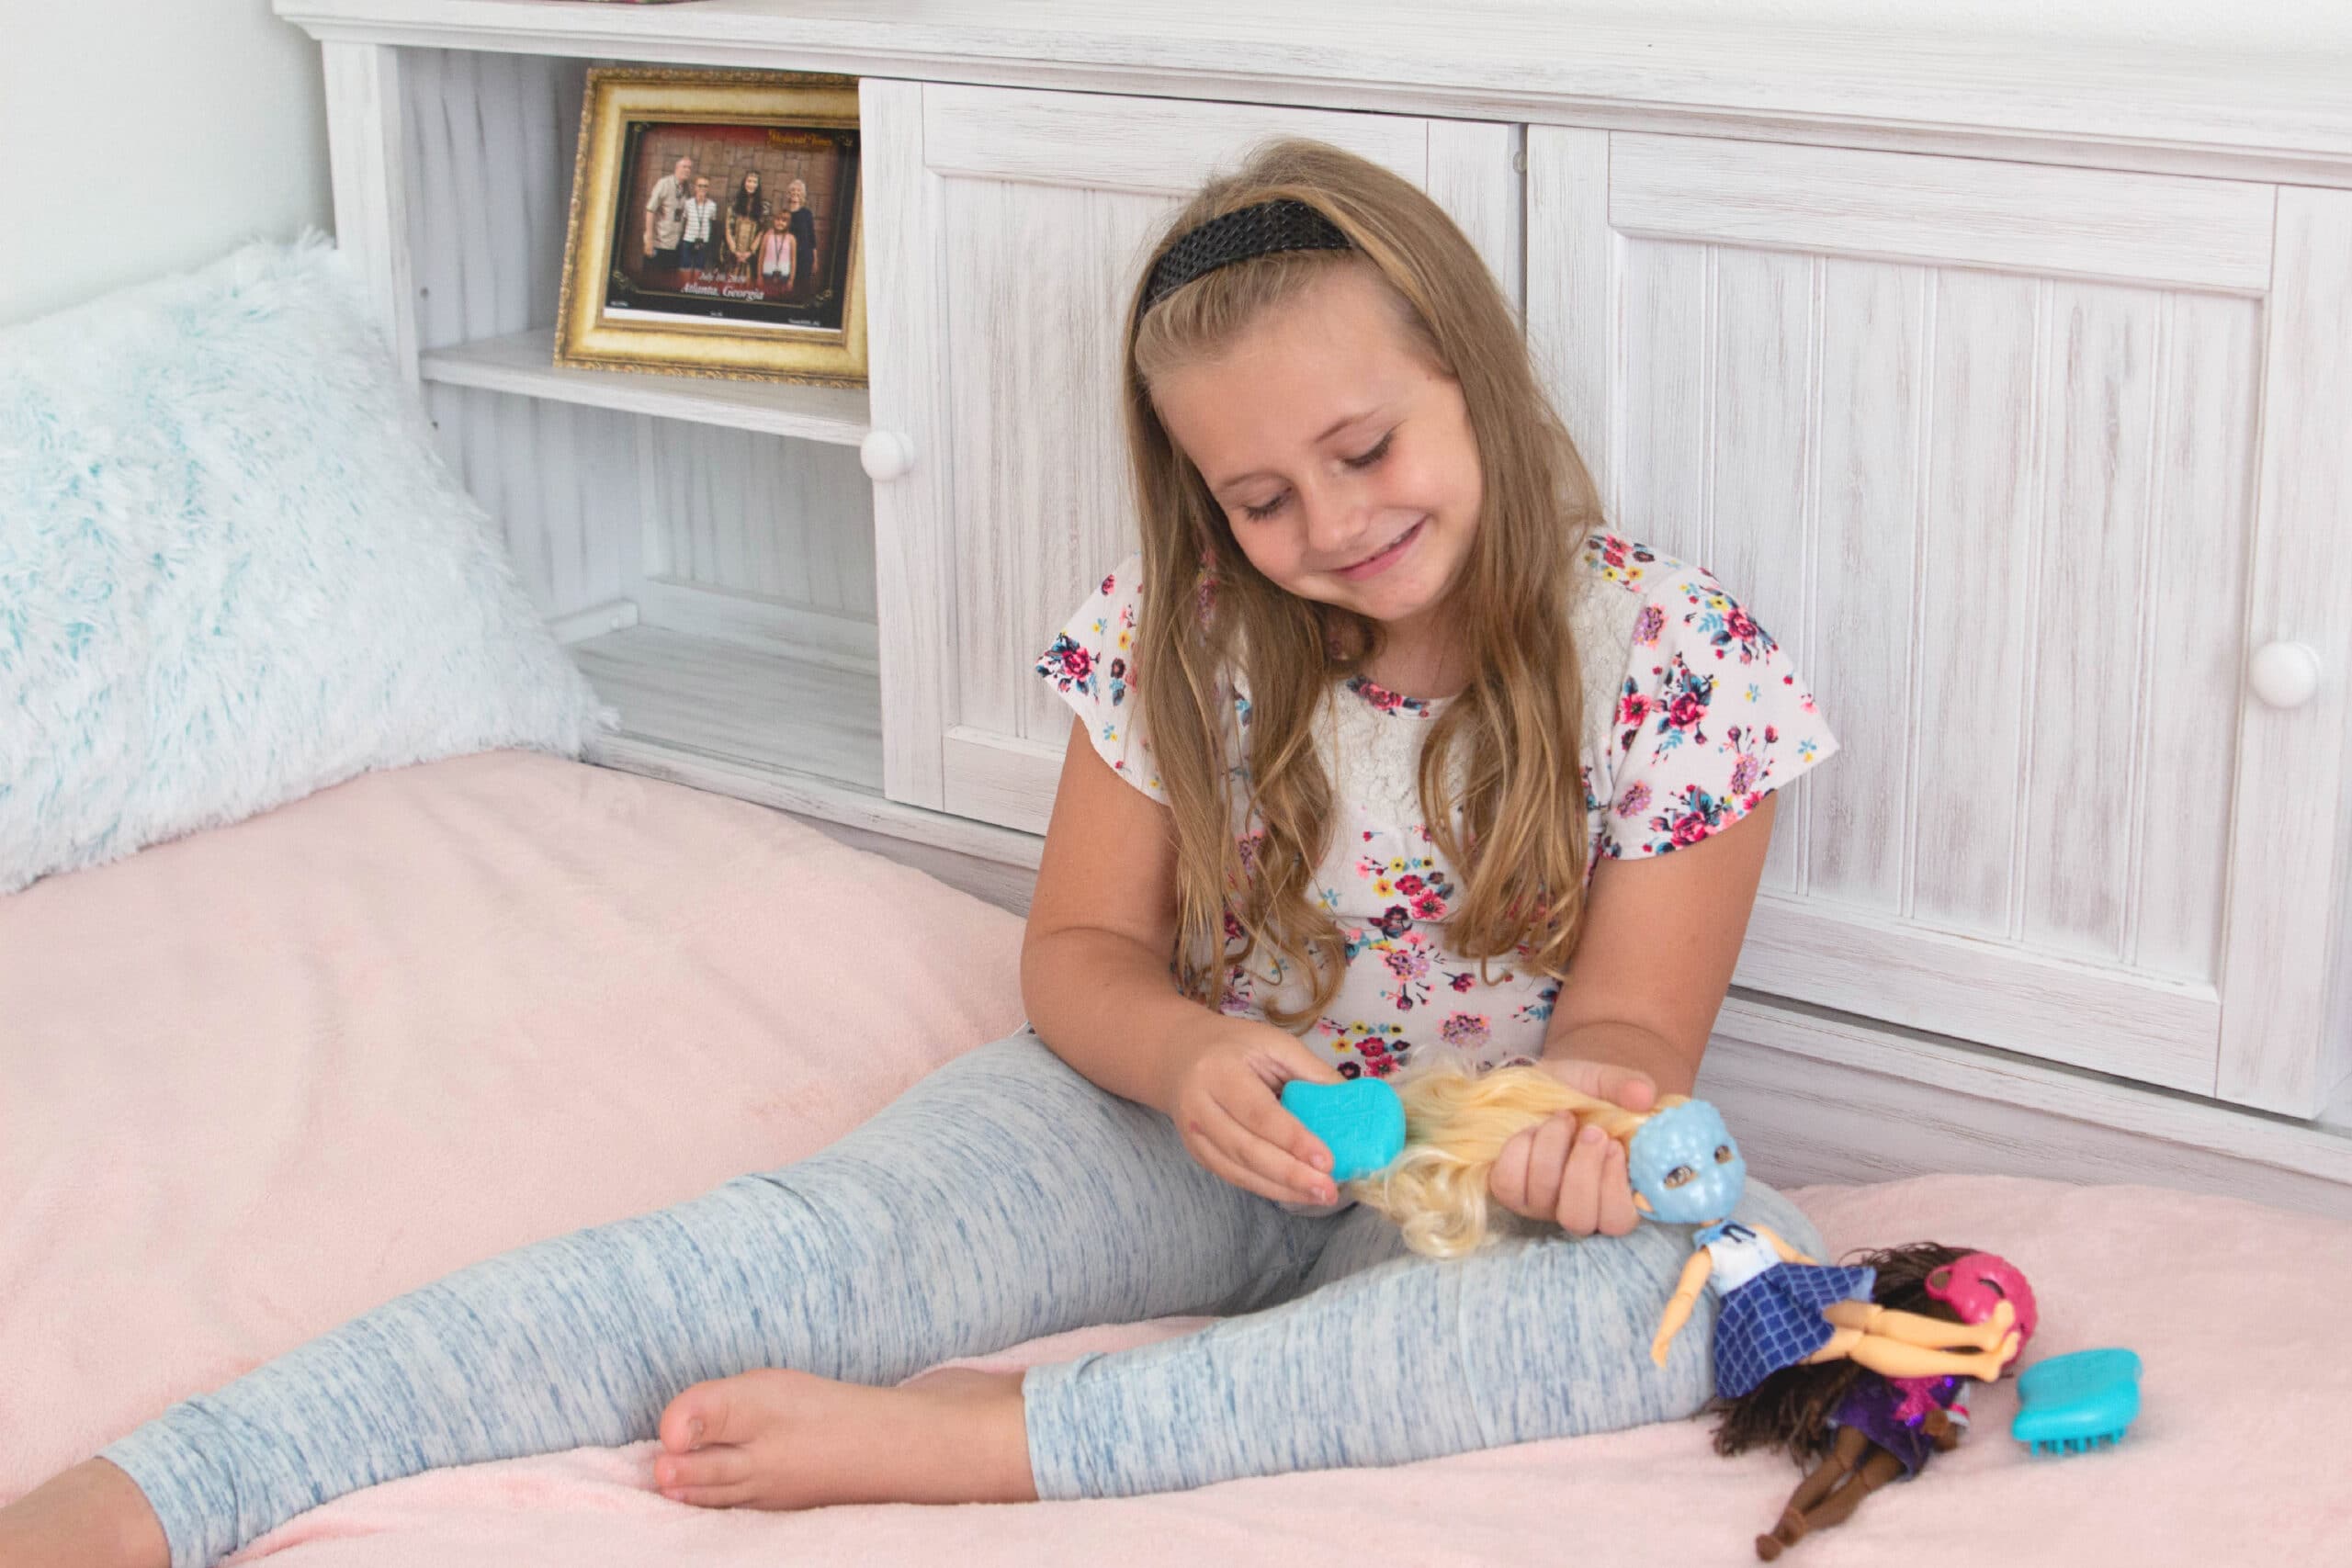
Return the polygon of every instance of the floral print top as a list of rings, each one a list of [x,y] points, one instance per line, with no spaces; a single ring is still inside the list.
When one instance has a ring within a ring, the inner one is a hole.
[[[1585,719],[1579,751],[1589,831],[1588,879],[1602,859],[1644,859],[1697,842],[1740,819],[1764,797],[1838,749],[1804,682],[1777,642],[1709,572],[1609,534],[1586,540],[1571,619],[1583,673]],[[1345,936],[1347,970],[1339,992],[1305,1037],[1345,1076],[1389,1075],[1431,1042],[1453,1046],[1476,1067],[1540,1055],[1559,982],[1519,971],[1509,956],[1466,961],[1448,951],[1444,931],[1460,881],[1433,841],[1418,800],[1418,757],[1426,726],[1451,700],[1408,698],[1357,677],[1334,691],[1318,744],[1334,784],[1335,832],[1317,870],[1316,889]],[[1133,697],[1140,556],[1114,567],[1039,659],[1035,668],[1082,719],[1097,753],[1146,795],[1167,801]],[[1261,1018],[1268,997],[1296,1007],[1311,993],[1304,976],[1283,975],[1264,953],[1228,966],[1219,1006],[1227,1013]],[[1236,820],[1249,819],[1241,737],[1250,719],[1248,694],[1236,679],[1226,741],[1235,766]],[[1244,831],[1245,869],[1261,834]]]

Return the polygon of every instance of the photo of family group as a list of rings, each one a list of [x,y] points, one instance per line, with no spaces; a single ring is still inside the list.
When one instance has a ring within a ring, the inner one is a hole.
[[[627,126],[605,308],[611,318],[657,316],[718,320],[748,326],[837,332],[842,328],[857,175],[856,129],[637,121]]]
[[[560,367],[859,386],[866,377],[860,184],[859,84],[849,76],[772,72],[600,66],[587,72],[552,363]]]

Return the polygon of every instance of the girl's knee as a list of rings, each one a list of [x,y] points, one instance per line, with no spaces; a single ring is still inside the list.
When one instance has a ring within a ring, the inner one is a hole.
[[[1529,1245],[1506,1288],[1526,1303],[1503,1314],[1511,1330],[1498,1345],[1491,1373],[1509,1390],[1499,1406],[1512,1414],[1504,1441],[1576,1435],[1688,1417],[1702,1408],[1712,1390],[1711,1312],[1702,1308],[1683,1328],[1662,1368],[1651,1360],[1650,1347],[1689,1252],[1682,1230],[1645,1224],[1625,1237],[1548,1240]]]

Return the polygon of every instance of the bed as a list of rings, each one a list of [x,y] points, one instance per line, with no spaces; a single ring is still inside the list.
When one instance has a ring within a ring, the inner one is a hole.
[[[0,897],[0,1500],[16,1495],[164,1406],[414,1284],[504,1247],[670,1201],[820,1147],[941,1061],[1018,1025],[1016,917],[763,807],[536,752],[500,750],[373,773],[257,816]],[[2336,1346],[2352,1281],[2352,1225],[2235,1201],[2146,1189],[1952,1177],[1798,1193],[1835,1249],[1932,1236],[2000,1249],[2032,1273],[2044,1317],[2030,1359],[2093,1345],[2131,1345],[2147,1362],[2145,1411],[2116,1450],[2037,1459],[2008,1438],[2009,1385],[1979,1395],[1975,1436],[1926,1476],[1798,1548],[1800,1562],[1878,1563],[1940,1541],[1950,1562],[2352,1562],[2352,1371]],[[1467,1454],[1400,1470],[1288,1475],[1121,1502],[944,1508],[848,1506],[799,1515],[705,1513],[651,1490],[651,1444],[559,1453],[410,1478],[341,1498],[257,1540],[237,1558],[292,1567],[817,1562],[1528,1562],[1584,1553],[1624,1563],[1745,1561],[1795,1478],[1785,1460],[1715,1458],[1699,1423]],[[1103,1325],[989,1359],[1001,1367],[1186,1331],[1193,1322]],[[909,938],[877,968],[858,933],[886,925]]]

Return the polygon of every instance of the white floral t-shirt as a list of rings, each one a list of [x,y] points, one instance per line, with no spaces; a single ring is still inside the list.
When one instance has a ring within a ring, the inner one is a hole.
[[[1708,572],[1611,535],[1587,539],[1571,617],[1585,683],[1580,761],[1589,823],[1588,878],[1602,858],[1645,858],[1698,841],[1745,817],[1768,793],[1835,752],[1838,746],[1783,650]],[[1519,971],[1510,956],[1465,961],[1447,950],[1444,931],[1460,881],[1434,845],[1418,799],[1418,760],[1426,726],[1452,699],[1408,699],[1358,677],[1331,694],[1317,742],[1334,787],[1335,826],[1314,884],[1346,939],[1347,971],[1335,998],[1304,1037],[1348,1077],[1391,1074],[1425,1043],[1444,1042],[1481,1066],[1540,1053],[1559,982]],[[1140,556],[1114,568],[1035,666],[1083,721],[1099,756],[1148,797],[1167,802],[1133,696]],[[1305,976],[1283,976],[1263,953],[1228,967],[1219,1007],[1227,1013],[1262,1019],[1268,997],[1295,1008],[1312,993]],[[1233,767],[1237,821],[1248,818],[1241,731],[1250,724],[1249,696],[1237,680],[1226,739]],[[1243,865],[1250,866],[1259,832],[1245,830]]]

